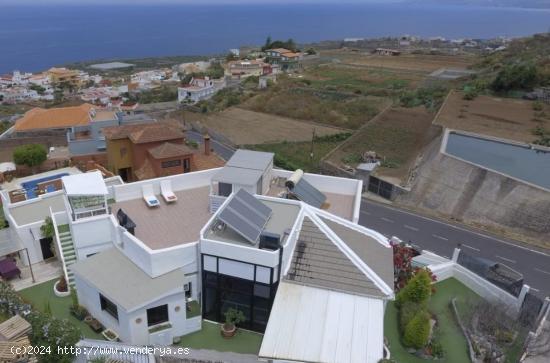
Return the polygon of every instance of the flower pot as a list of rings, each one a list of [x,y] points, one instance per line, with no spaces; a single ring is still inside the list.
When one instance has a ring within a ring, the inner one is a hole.
[[[221,327],[221,334],[224,338],[228,339],[234,336],[236,333],[237,328],[236,327],[234,324],[222,324]]]
[[[54,285],[54,294],[58,297],[66,297],[70,295],[70,291],[67,287],[67,291],[59,291],[58,289],[58,285],[60,281],[58,279]]]
[[[92,322],[93,318],[91,315],[86,315],[88,316],[84,317],[84,319],[83,319],[85,323],[90,324]]]

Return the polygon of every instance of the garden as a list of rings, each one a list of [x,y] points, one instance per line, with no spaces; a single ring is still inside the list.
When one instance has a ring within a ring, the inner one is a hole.
[[[455,278],[450,278],[438,282],[428,268],[414,268],[412,265],[413,249],[403,244],[395,244],[394,248],[395,283],[396,299],[387,305],[384,324],[385,338],[391,358],[388,362],[407,363],[418,363],[434,360],[440,360],[448,363],[479,362],[499,362],[514,363],[518,361],[528,329],[508,308],[485,300]]]

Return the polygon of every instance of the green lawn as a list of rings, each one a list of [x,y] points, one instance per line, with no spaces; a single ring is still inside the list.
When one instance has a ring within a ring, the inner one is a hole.
[[[69,308],[72,303],[71,296],[61,298],[54,295],[53,287],[56,280],[52,280],[47,282],[19,291],[20,296],[27,302],[31,304],[36,309],[40,311],[44,311],[47,302],[49,302],[53,317],[54,316],[63,319],[67,319],[78,327],[79,327],[84,337],[92,339],[98,339],[103,340],[102,335],[94,333],[89,326],[73,317],[70,313]]]
[[[469,361],[467,343],[455,319],[452,311],[450,307],[450,302],[453,297],[457,297],[457,303],[463,306],[470,301],[474,301],[480,299],[478,295],[454,278],[451,278],[435,284],[436,292],[432,297],[429,304],[429,310],[437,316],[439,325],[438,336],[445,352],[445,358],[439,361],[449,363],[463,363]],[[390,344],[391,358],[400,363],[420,363],[428,361],[409,354],[401,343],[398,327],[398,322],[397,309],[392,301],[387,307],[385,317],[385,334]]]
[[[263,336],[262,334],[252,332],[238,329],[236,335],[230,339],[223,338],[220,333],[220,325],[218,324],[203,320],[201,331],[196,332],[182,337],[180,345],[193,349],[210,349],[220,351],[224,351],[248,354],[258,354]]]
[[[315,141],[313,148],[313,158],[310,157],[311,147],[311,142],[286,142],[271,144],[264,144],[245,146],[249,149],[259,151],[271,152],[275,153],[275,162],[276,166],[289,170],[301,169],[305,172],[315,172],[319,171],[319,166],[320,160],[343,141]]]

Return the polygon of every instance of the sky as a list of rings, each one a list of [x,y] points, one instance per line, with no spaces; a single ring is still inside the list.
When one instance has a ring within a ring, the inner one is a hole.
[[[404,0],[320,0],[0,0],[0,5],[5,4],[15,4],[19,5],[26,4],[32,5],[43,4],[68,4],[75,5],[76,3],[81,4],[108,4],[112,5],[121,4],[150,4],[152,5],[161,3],[172,4],[194,4],[198,5],[211,4],[245,4],[249,3],[258,4],[265,4],[298,3],[380,3],[399,2]]]

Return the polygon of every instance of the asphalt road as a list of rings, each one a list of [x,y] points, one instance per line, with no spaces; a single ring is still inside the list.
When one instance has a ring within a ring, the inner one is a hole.
[[[542,297],[550,296],[550,251],[545,252],[527,247],[522,246],[520,242],[476,231],[457,224],[451,224],[445,221],[430,218],[399,209],[392,206],[377,203],[363,199],[360,214],[359,224],[377,231],[389,237],[395,236],[406,242],[410,242],[418,248],[428,250],[445,257],[451,257],[454,249],[459,243],[462,245],[461,249],[468,254],[485,258],[504,264],[524,275],[524,283],[530,286],[533,292]],[[213,139],[211,140],[212,147],[216,153],[226,160],[232,156],[234,149]],[[187,138],[202,143],[202,134],[192,131],[187,131]]]
[[[223,144],[212,138],[211,139],[211,144],[213,149],[215,153],[222,157],[224,160],[228,160],[233,154],[235,150],[227,145]],[[186,137],[191,140],[197,142],[202,145],[204,136],[197,132],[193,131],[186,131]]]
[[[460,225],[455,225],[444,221],[426,217],[390,206],[377,203],[363,199],[360,214],[359,224],[378,231],[388,237],[395,236],[422,249],[428,250],[445,257],[451,257],[455,247],[460,243],[463,251],[471,255],[486,258],[505,265],[523,274],[525,284],[529,285],[534,292],[541,297],[550,296],[550,252],[544,252],[521,245],[515,241],[472,230]]]

